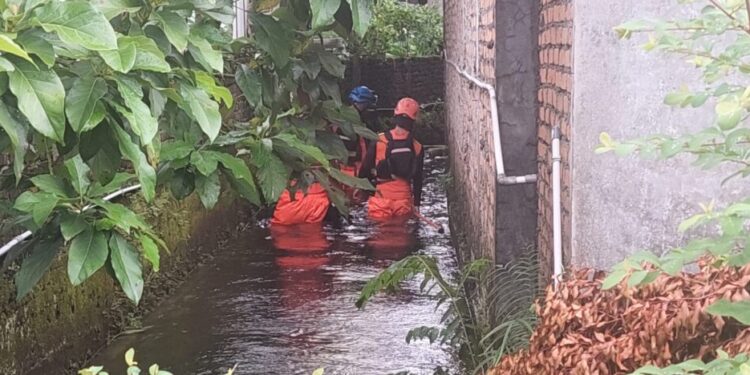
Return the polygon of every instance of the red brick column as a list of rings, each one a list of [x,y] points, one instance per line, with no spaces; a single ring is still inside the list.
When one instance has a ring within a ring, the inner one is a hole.
[[[540,82],[538,97],[539,102],[538,125],[539,136],[538,151],[538,192],[539,222],[538,246],[543,276],[548,280],[552,270],[552,260],[553,232],[552,219],[551,142],[550,135],[552,126],[560,126],[562,131],[561,147],[562,161],[561,169],[562,183],[563,252],[565,261],[569,261],[571,254],[571,192],[570,188],[571,176],[570,154],[573,69],[573,15],[572,0],[541,0],[539,44]]]
[[[495,259],[496,192],[494,154],[492,139],[492,123],[490,117],[490,99],[488,93],[463,77],[449,64],[445,68],[447,134],[451,152],[451,174],[453,178],[453,185],[450,210],[452,226],[458,238],[459,250],[462,258],[476,258],[480,256]],[[495,0],[453,0],[444,2],[445,42],[445,54],[463,69],[487,83],[493,83],[495,79]]]

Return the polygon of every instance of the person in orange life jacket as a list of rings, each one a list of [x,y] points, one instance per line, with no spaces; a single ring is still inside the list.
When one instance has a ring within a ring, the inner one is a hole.
[[[404,98],[399,101],[394,112],[393,124],[396,126],[391,130],[380,134],[377,142],[373,142],[368,149],[358,177],[375,180],[376,192],[368,201],[368,214],[370,218],[379,220],[402,216],[409,216],[413,214],[415,207],[420,207],[422,190],[424,155],[422,145],[414,139],[412,130],[419,111],[419,104],[413,98]]]
[[[367,149],[367,144],[364,138],[356,135],[352,136],[346,135],[334,124],[332,127],[333,131],[339,136],[347,150],[349,158],[341,163],[340,170],[351,176],[357,176],[365,154]],[[357,86],[349,94],[348,98],[351,104],[358,112],[361,120],[370,128],[370,121],[368,113],[372,113],[376,116],[375,112],[370,110],[377,104],[377,96],[372,90],[365,86]]]
[[[309,185],[306,192],[301,189],[296,189],[293,199],[289,189],[285,190],[278,199],[271,222],[271,226],[280,225],[291,225],[321,223],[327,216],[331,203],[326,191],[319,182],[315,182]],[[293,180],[292,185],[296,185]]]

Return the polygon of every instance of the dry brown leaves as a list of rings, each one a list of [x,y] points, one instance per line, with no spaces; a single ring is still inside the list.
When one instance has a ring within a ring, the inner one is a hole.
[[[700,272],[673,277],[663,275],[649,285],[638,288],[628,288],[622,285],[607,291],[600,290],[604,273],[582,269],[560,285],[558,292],[548,287],[545,299],[535,307],[541,320],[531,338],[529,349],[504,358],[498,367],[487,375],[511,374],[515,375],[564,374],[582,375],[627,374],[647,364],[663,366],[694,358],[711,359],[717,349],[722,347],[731,354],[750,351],[750,329],[744,329],[734,320],[710,316],[704,312],[705,307],[720,299],[741,300],[749,298],[750,266],[742,268],[712,268],[706,260],[701,263]]]

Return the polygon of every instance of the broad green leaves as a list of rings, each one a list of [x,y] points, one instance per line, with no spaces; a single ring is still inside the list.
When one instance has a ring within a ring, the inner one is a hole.
[[[186,84],[180,85],[180,93],[185,101],[185,109],[198,123],[203,131],[209,138],[212,142],[217,137],[221,128],[221,117],[218,104],[210,99],[206,92],[193,86]]]
[[[150,108],[142,101],[143,95],[142,89],[139,83],[133,80],[124,77],[119,79],[117,87],[120,94],[129,110],[121,109],[120,110],[130,124],[134,132],[139,136],[142,145],[147,145],[151,143],[158,131],[158,120],[152,116]]]
[[[363,38],[369,28],[372,17],[372,9],[374,5],[374,0],[347,0],[350,5],[352,12],[353,29],[358,37]]]
[[[255,13],[251,13],[250,17],[255,27],[255,36],[258,47],[270,54],[275,64],[280,68],[284,67],[288,62],[292,45],[292,40],[290,31],[284,27],[281,23],[270,16]]]
[[[750,301],[731,302],[726,300],[720,300],[706,308],[706,312],[707,312],[713,315],[729,317],[733,318],[745,325],[750,325]]]
[[[139,255],[126,239],[116,233],[111,236],[109,243],[111,251],[111,263],[115,274],[124,292],[134,303],[138,304],[142,295],[144,285]]]
[[[123,156],[132,162],[136,170],[137,175],[142,187],[143,194],[147,201],[152,201],[155,195],[156,179],[156,173],[154,169],[149,163],[145,155],[132,140],[129,134],[115,125],[114,132],[119,145],[119,149]]]
[[[56,257],[61,244],[60,241],[53,241],[46,239],[42,239],[34,245],[32,251],[23,261],[20,269],[15,276],[15,280],[17,291],[17,295],[16,299],[20,301],[27,295],[43,276],[47,271]]]
[[[77,193],[81,196],[85,195],[90,185],[90,181],[87,174],[90,172],[90,168],[83,161],[79,154],[76,156],[65,161],[65,167],[68,173],[68,175],[73,186]]]
[[[85,48],[96,51],[113,50],[118,48],[115,32],[106,17],[88,1],[76,0],[72,1],[52,1],[37,10],[36,14],[35,23],[39,24],[46,31],[56,33],[62,41],[74,45],[80,45]]]
[[[88,76],[84,77],[76,78],[65,99],[65,112],[72,128],[78,133],[82,132],[85,126],[91,118],[99,101],[105,94],[107,90],[106,82],[103,79]]]
[[[94,228],[90,227],[74,238],[71,243],[68,255],[68,275],[73,285],[79,285],[93,274],[105,264],[109,253],[109,248],[106,237],[102,232],[96,231]]]
[[[0,51],[12,54],[22,58],[32,63],[33,61],[26,51],[7,35],[3,34],[0,34]]]
[[[135,64],[137,50],[136,45],[133,40],[126,37],[120,37],[118,40],[118,48],[113,50],[99,51],[100,55],[109,66],[117,72],[126,73],[130,71]]]
[[[312,25],[313,29],[320,29],[333,24],[335,15],[341,4],[341,0],[311,0],[310,3],[312,11]]]
[[[53,70],[47,70],[41,67],[37,69],[34,65],[22,60],[14,60],[15,70],[8,73],[10,90],[18,99],[18,105],[20,110],[29,120],[31,126],[46,137],[62,142],[64,137],[65,129],[65,115],[64,111],[65,101],[65,90],[59,77]]]
[[[161,11],[154,14],[155,19],[161,23],[165,34],[171,44],[180,51],[183,52],[187,49],[188,43],[189,28],[185,19],[176,13],[168,11]]]

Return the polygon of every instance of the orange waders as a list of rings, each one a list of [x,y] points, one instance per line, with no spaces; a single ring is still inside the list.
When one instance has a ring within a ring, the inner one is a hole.
[[[271,223],[274,225],[290,225],[310,223],[319,223],[323,221],[328,211],[330,205],[330,201],[324,188],[318,182],[310,185],[306,194],[300,190],[295,191],[295,198],[293,201],[288,189],[282,194],[277,203]]]
[[[412,181],[406,179],[393,176],[388,180],[379,175],[375,194],[368,200],[368,214],[371,219],[380,221],[396,217],[412,216],[414,208],[414,192],[412,188]],[[388,135],[384,133],[380,135],[379,139],[374,148],[374,164],[376,168],[385,162],[389,148],[389,142],[394,141],[403,142],[411,139],[409,132],[393,130]],[[412,149],[415,159],[420,160],[422,153],[422,145],[414,139]],[[421,191],[421,161],[414,171],[414,178],[419,180],[418,186]],[[400,149],[390,149],[392,154],[404,150]],[[371,149],[366,157],[373,157],[370,154],[373,150]],[[365,167],[370,166],[365,161]]]

